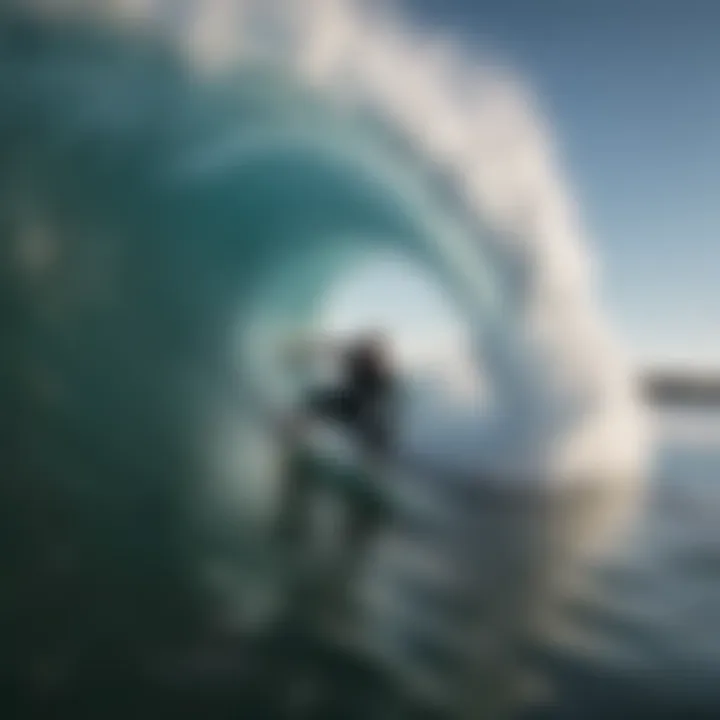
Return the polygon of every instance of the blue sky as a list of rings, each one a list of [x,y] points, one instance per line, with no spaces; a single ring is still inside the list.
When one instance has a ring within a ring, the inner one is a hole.
[[[493,52],[516,67],[538,95],[551,124],[569,182],[600,263],[603,300],[633,355],[642,361],[683,362],[720,367],[720,39],[720,3],[713,0],[509,0],[488,2],[467,0],[407,0],[423,20],[463,34],[467,42]]]

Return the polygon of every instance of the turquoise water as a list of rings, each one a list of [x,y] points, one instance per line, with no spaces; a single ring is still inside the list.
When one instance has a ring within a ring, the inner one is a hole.
[[[382,245],[407,253],[433,271],[478,333],[506,412],[504,456],[518,455],[523,431],[536,426],[554,392],[523,373],[532,365],[514,343],[522,273],[479,229],[476,220],[450,203],[444,176],[384,122],[350,113],[266,70],[209,80],[161,44],[85,27],[68,31],[25,23],[2,26],[0,207],[1,415],[4,439],[1,517],[4,566],[0,660],[5,684],[48,713],[80,693],[94,716],[166,713],[233,713],[261,683],[252,674],[267,651],[275,664],[286,650],[255,645],[227,623],[215,580],[251,557],[262,531],[259,506],[244,493],[282,451],[264,431],[255,390],[266,367],[247,349],[313,321],[322,285],[359,256]],[[391,597],[379,602],[373,632],[392,656],[382,673],[368,661],[303,645],[297,665],[318,664],[324,686],[344,709],[330,716],[378,717],[400,700],[383,685],[407,663],[439,668],[446,702],[488,709],[515,692],[516,662],[539,591],[533,570],[547,568],[534,543],[543,539],[535,489],[511,488],[478,470],[470,480],[447,477],[429,464],[395,483],[402,516],[378,554],[373,576]],[[566,642],[555,644],[562,700],[583,682],[572,673],[584,665],[633,683],[635,668],[680,703],[688,695],[701,700],[700,679],[712,676],[714,656],[704,631],[690,626],[714,581],[712,523],[706,519],[717,460],[712,450],[669,447],[633,551],[596,572],[598,604],[577,599],[587,659]],[[222,434],[234,451],[234,463],[215,446]],[[423,698],[426,676],[420,672],[411,693]],[[684,684],[681,670],[693,665],[692,683]]]

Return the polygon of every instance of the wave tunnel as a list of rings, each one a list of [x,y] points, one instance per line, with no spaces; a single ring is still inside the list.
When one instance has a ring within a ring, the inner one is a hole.
[[[543,377],[524,337],[523,314],[531,280],[521,258],[501,248],[492,229],[459,201],[442,170],[422,156],[399,128],[373,113],[347,107],[273,67],[245,66],[219,78],[201,74],[168,44],[144,36],[56,18],[8,14],[2,21],[0,51],[0,200],[2,351],[3,498],[0,502],[7,581],[0,608],[7,639],[0,654],[5,681],[50,708],[81,682],[89,709],[107,708],[108,689],[121,693],[116,712],[147,708],[148,696],[160,701],[152,669],[217,636],[218,585],[204,580],[222,557],[258,544],[246,522],[252,511],[251,447],[262,433],[263,343],[313,325],[325,289],[351,266],[380,249],[393,251],[424,267],[445,288],[469,327],[495,402],[486,466],[470,474],[479,478],[503,458],[527,457],[539,475],[576,412]],[[217,487],[219,423],[234,450],[237,515]],[[478,708],[478,685],[453,659],[452,718]],[[480,576],[484,560],[464,558],[456,532],[449,557],[464,579]],[[476,496],[467,488],[449,496],[444,538]],[[499,687],[486,656],[485,665],[474,659],[475,677],[485,677],[483,701],[491,708],[489,687]],[[495,518],[495,506],[481,492],[472,532]],[[520,512],[508,533],[527,542],[538,527]],[[238,703],[238,671],[232,669],[231,691],[216,691],[217,702]],[[409,582],[410,605],[439,604]],[[411,644],[409,629],[398,642],[413,658],[433,652]],[[191,706],[191,681],[183,681],[176,708]],[[520,626],[524,611],[515,605],[503,628]],[[411,688],[427,685],[427,675],[414,674]],[[430,613],[455,618],[457,607]],[[411,622],[430,625],[422,613]],[[396,652],[390,665],[403,665]]]

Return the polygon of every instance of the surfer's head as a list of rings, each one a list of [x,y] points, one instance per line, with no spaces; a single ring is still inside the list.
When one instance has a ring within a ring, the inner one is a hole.
[[[374,328],[360,333],[351,345],[351,352],[354,357],[360,357],[379,367],[387,367],[392,364],[391,355],[391,341],[388,333],[378,328]]]

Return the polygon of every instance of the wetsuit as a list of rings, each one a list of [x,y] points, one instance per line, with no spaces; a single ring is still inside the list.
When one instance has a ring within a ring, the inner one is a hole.
[[[364,450],[374,455],[383,455],[389,451],[392,445],[392,408],[394,391],[392,374],[383,359],[370,347],[361,345],[348,350],[345,360],[345,378],[338,387],[311,392],[308,402],[308,409],[311,414],[343,425],[360,440]]]

